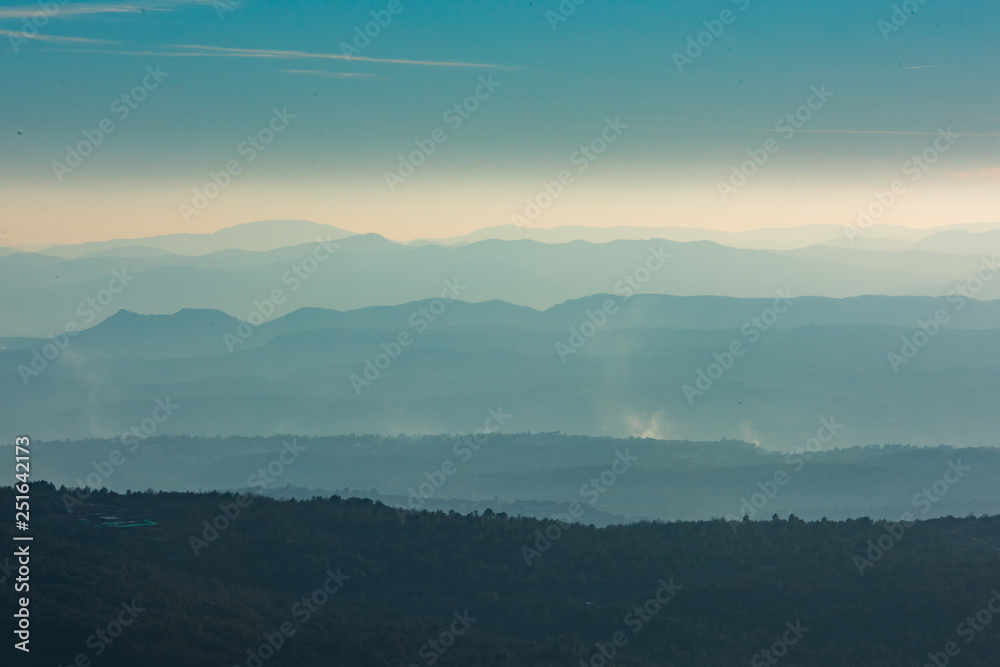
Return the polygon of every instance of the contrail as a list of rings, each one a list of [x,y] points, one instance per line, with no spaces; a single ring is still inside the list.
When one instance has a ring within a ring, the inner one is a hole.
[[[853,134],[902,135],[937,136],[939,132],[905,131],[863,130],[832,130],[796,129],[796,133],[843,134]],[[637,128],[652,129],[695,131],[734,132],[759,132],[774,133],[780,131],[773,128],[723,128],[664,126],[636,126]],[[1000,137],[1000,133],[980,133],[958,132],[962,136],[985,137]],[[641,119],[645,120],[657,120],[655,119]]]

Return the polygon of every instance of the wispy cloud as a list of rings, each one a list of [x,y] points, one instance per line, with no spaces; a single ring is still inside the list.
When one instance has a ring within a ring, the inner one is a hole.
[[[437,61],[406,59],[376,58],[360,56],[348,56],[341,54],[320,53],[267,49],[250,49],[219,47],[203,45],[169,45],[155,50],[74,49],[73,53],[87,53],[105,55],[156,57],[208,57],[292,60],[301,59],[334,60],[352,62],[410,65],[438,67],[509,69],[519,69],[519,67],[493,64],[452,61]]]
[[[903,68],[907,70],[930,69],[928,68],[941,68],[946,66],[938,65],[923,65],[919,66],[913,66]]]
[[[32,34],[15,31],[0,29],[0,36],[29,39],[51,43],[64,44],[117,44],[117,42],[106,40],[88,38],[50,35],[39,33]]]
[[[376,75],[364,73],[338,72],[334,72],[318,70],[290,69],[286,69],[281,72],[292,74],[314,76],[324,78],[344,79],[361,78],[378,78]]]
[[[940,132],[887,130],[823,129],[797,129],[795,133],[832,134],[878,135],[931,136],[938,136]],[[673,126],[641,125],[632,125],[637,128],[684,131],[767,133],[774,134],[776,128],[745,128]],[[1000,137],[1000,133],[987,133],[957,132],[960,136],[973,137]],[[656,121],[662,119],[654,118],[642,118],[637,121]]]
[[[977,170],[953,173],[952,176],[959,179],[966,180],[989,180],[1000,179],[1000,167],[993,168],[988,168]]]
[[[376,58],[361,56],[349,56],[341,54],[317,53],[298,51],[267,49],[251,49],[220,47],[201,45],[190,45],[182,44],[169,47],[188,50],[202,56],[245,58],[341,60],[345,61],[448,67],[489,68],[502,69],[517,69],[512,67],[493,64],[452,61],[435,61],[403,59]]]
[[[45,15],[49,18],[66,18],[112,14],[142,13],[152,11],[169,11],[184,5],[202,5],[209,6],[213,5],[213,0],[148,0],[140,1],[84,4],[80,3],[68,3],[59,5],[47,11],[39,4],[13,6],[0,8],[0,20],[21,19],[28,19],[40,15]]]

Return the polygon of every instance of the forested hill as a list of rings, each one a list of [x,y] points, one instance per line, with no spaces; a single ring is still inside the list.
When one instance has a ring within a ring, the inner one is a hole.
[[[1000,647],[1000,603],[1000,518],[945,518],[903,526],[868,521],[804,521],[645,523],[604,529],[495,515],[405,513],[366,500],[334,499],[287,502],[213,494],[96,492],[84,501],[42,482],[32,486],[31,592],[32,663],[37,665],[252,666],[567,665],[756,666],[765,664],[910,667],[933,663],[928,654],[968,667],[996,667]],[[10,560],[4,564],[3,608],[14,608]],[[14,507],[13,489],[0,489],[0,506]],[[5,524],[0,538],[10,545],[11,528]]]

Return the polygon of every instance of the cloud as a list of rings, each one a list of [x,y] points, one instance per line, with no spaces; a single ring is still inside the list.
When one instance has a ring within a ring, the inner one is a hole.
[[[795,133],[834,134],[881,135],[928,136],[939,136],[939,131],[911,131],[836,129],[821,130],[817,129],[797,129]],[[766,133],[775,134],[775,128],[736,128],[702,127],[662,126],[648,125],[631,125],[635,128],[686,131],[729,132]],[[957,132],[958,135],[965,137],[1000,137],[1000,133],[983,133]],[[640,118],[636,121],[649,121],[672,120],[659,118]]]
[[[761,438],[760,434],[755,430],[751,420],[745,420],[741,425],[741,436],[744,441],[759,447]]]
[[[363,62],[448,67],[490,68],[501,69],[517,69],[513,67],[492,64],[462,62],[454,61],[432,61],[405,59],[374,58],[361,56],[351,56],[340,54],[318,53],[269,49],[249,49],[220,47],[201,45],[172,45],[168,48],[185,49],[203,56],[246,58],[290,59],[310,59],[341,60],[353,62]],[[176,55],[185,55],[183,52]]]
[[[317,70],[289,69],[281,70],[285,73],[294,74],[315,76],[323,78],[379,78],[372,74],[344,72],[333,72]]]
[[[123,2],[84,4],[66,2],[50,9],[44,7],[40,4],[12,6],[0,8],[0,20],[23,19],[30,19],[37,16],[46,16],[50,18],[65,18],[111,14],[140,13],[150,11],[169,11],[184,5],[198,5],[211,6],[214,0],[150,0],[143,2]]]
[[[219,47],[203,45],[169,45],[156,51],[148,50],[75,49],[73,53],[87,53],[105,55],[112,55],[154,57],[211,57],[291,60],[300,59],[339,60],[339,61],[443,67],[506,69],[519,69],[519,67],[482,63],[475,63],[452,61],[434,61],[403,59],[376,58],[335,54],[267,49],[248,49]]]
[[[117,42],[106,40],[88,38],[48,35],[39,33],[31,34],[23,33],[19,31],[15,31],[0,29],[0,36],[5,36],[17,39],[32,39],[49,43],[66,44],[117,44]]]
[[[672,425],[666,418],[665,411],[661,410],[647,418],[631,413],[625,414],[624,418],[629,434],[635,437],[665,440],[670,439],[671,435]]]
[[[953,178],[965,180],[1000,179],[1000,167],[996,167],[977,170],[952,173]]]

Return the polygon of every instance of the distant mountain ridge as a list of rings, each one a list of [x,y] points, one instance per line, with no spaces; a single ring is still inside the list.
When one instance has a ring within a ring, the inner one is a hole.
[[[214,309],[184,309],[170,315],[148,315],[123,309],[74,338],[75,347],[117,356],[138,354],[157,357],[209,355],[227,351],[222,336],[249,325],[242,320]],[[709,296],[682,297],[663,295],[637,295],[621,305],[603,328],[614,330],[638,328],[660,328],[693,331],[717,331],[738,330],[772,306],[775,299],[745,299]],[[816,297],[795,297],[788,312],[772,325],[779,330],[818,326],[872,326],[919,327],[919,322],[934,320],[934,313],[954,307],[945,297],[896,297],[864,296],[839,299]],[[600,311],[605,302],[619,298],[609,294],[598,294],[539,310],[498,301],[474,303],[455,301],[433,323],[435,330],[568,331],[586,321],[586,313]],[[347,311],[306,307],[251,327],[254,333],[246,342],[246,347],[258,347],[282,335],[334,329],[373,332],[407,329],[413,316],[431,307],[433,299],[392,306],[376,306]],[[988,301],[967,301],[962,311],[943,325],[942,329],[971,330],[1000,330],[1000,300]],[[5,349],[29,349],[44,344],[45,338],[0,338]]]
[[[566,243],[579,240],[594,243],[606,243],[618,240],[660,239],[678,242],[709,241],[732,248],[764,250],[790,250],[822,245],[873,250],[898,251],[917,249],[958,254],[975,254],[987,248],[1000,248],[1000,223],[972,223],[921,229],[916,229],[893,225],[873,225],[851,240],[843,225],[813,224],[784,228],[766,228],[738,231],[677,227],[639,227],[625,226],[603,227],[567,226],[552,228],[539,228],[511,225],[489,227],[461,236],[414,240],[411,245],[437,244],[450,246],[471,244],[487,240],[531,240],[547,243]]]
[[[278,290],[277,317],[307,307],[347,311],[372,306],[410,303],[440,295],[448,280],[463,285],[459,299],[470,302],[499,301],[539,309],[600,293],[626,294],[713,295],[743,298],[773,297],[777,290],[790,289],[792,294],[842,298],[871,294],[898,296],[944,296],[975,281],[974,299],[1000,299],[1000,280],[991,280],[1000,270],[989,254],[962,255],[914,250],[892,252],[822,246],[782,251],[731,248],[711,241],[619,240],[601,244],[584,241],[550,244],[529,240],[512,241],[488,240],[457,246],[399,244],[372,233],[329,240],[315,237],[302,244],[262,251],[232,249],[194,256],[143,251],[138,257],[102,252],[74,259],[31,253],[16,253],[0,258],[0,283],[18,288],[0,292],[0,336],[38,336],[62,330],[71,321],[83,329],[121,309],[145,313],[172,313],[185,308],[216,309],[245,320]],[[84,305],[104,292],[114,271],[136,276],[122,292],[105,296],[100,308]]]
[[[823,418],[843,425],[830,447],[885,443],[995,447],[1000,426],[1000,301],[966,301],[960,311],[946,298],[859,297],[841,300],[806,297],[788,300],[636,295],[626,303],[621,297],[597,294],[540,311],[501,302],[471,303],[430,300],[344,312],[306,309],[275,317],[256,327],[219,311],[186,309],[169,316],[120,312],[69,339],[0,339],[0,431],[29,432],[41,439],[112,437],[143,421],[167,396],[181,408],[161,429],[163,433],[217,435],[376,433],[389,435],[467,432],[481,426],[488,410],[502,408],[516,430],[703,440],[734,438],[788,451],[816,436]],[[608,300],[619,303],[616,312],[604,309]]]
[[[600,244],[621,240],[640,240],[659,239],[683,243],[708,241],[732,248],[785,251],[817,246],[828,246],[897,252],[914,249],[963,255],[1000,250],[1000,222],[949,225],[925,229],[916,229],[893,225],[874,224],[852,239],[842,225],[810,224],[785,228],[764,228],[740,231],[679,227],[644,227],[624,226],[602,227],[570,226],[548,228],[508,225],[489,227],[458,236],[421,239],[396,244],[418,247],[428,245],[459,246],[491,240],[513,241],[528,240],[551,244],[562,244],[578,241]],[[355,236],[355,232],[325,224],[298,220],[270,220],[245,223],[206,234],[187,233],[66,245],[48,244],[0,248],[0,257],[15,252],[33,252],[70,259],[83,257],[118,256],[141,257],[167,253],[188,256],[201,256],[225,250],[267,251],[312,242],[319,236],[339,239]]]
[[[185,233],[133,239],[124,239],[68,245],[29,246],[20,249],[70,259],[105,256],[120,256],[121,252],[127,249],[129,256],[153,256],[166,253],[190,256],[199,256],[227,250],[264,251],[311,242],[320,237],[338,239],[355,234],[329,225],[304,221],[257,221],[226,228],[210,234]]]
[[[658,328],[699,331],[737,330],[772,306],[776,299],[702,296],[637,295],[621,305],[605,326],[609,329]],[[946,297],[904,297],[861,296],[841,299],[818,297],[794,297],[788,312],[772,325],[775,330],[814,326],[878,326],[917,327],[920,320],[932,320],[936,312],[955,307]],[[455,300],[433,324],[436,329],[522,328],[551,331],[579,325],[582,313],[599,310],[606,301],[620,298],[610,294],[596,294],[540,310],[499,301],[472,303]],[[328,329],[382,330],[406,327],[412,315],[430,307],[434,300],[429,299],[395,306],[376,306],[346,311],[315,308],[303,308],[256,326],[258,342],[286,333]],[[218,310],[204,309],[184,309],[172,315],[143,315],[123,309],[83,334],[113,339],[129,336],[145,340],[174,337],[193,331],[210,331],[220,334],[233,330],[244,321]],[[942,328],[965,330],[1000,330],[1000,301],[966,301],[960,316],[951,317]]]

